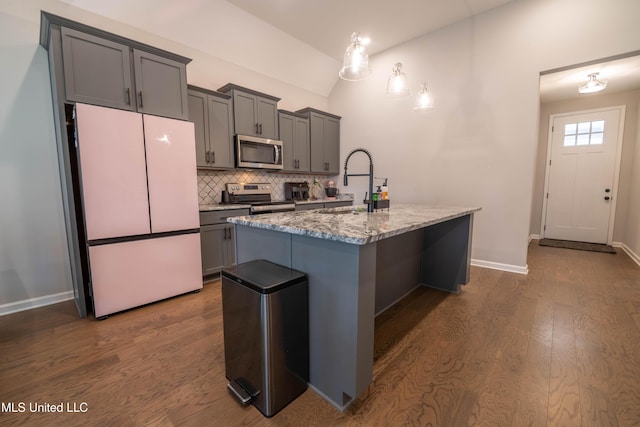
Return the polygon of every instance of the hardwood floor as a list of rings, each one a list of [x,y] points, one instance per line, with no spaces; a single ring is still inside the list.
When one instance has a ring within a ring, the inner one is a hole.
[[[0,317],[0,401],[4,404],[25,402],[25,413],[0,413],[0,425],[237,426],[368,425],[463,426],[640,426],[640,269],[622,250],[616,255],[541,247],[534,242],[529,246],[529,276],[472,267],[470,283],[456,296],[421,287],[376,319],[374,382],[367,392],[343,414],[309,390],[271,419],[266,419],[253,406],[241,407],[227,392],[224,371],[220,281],[208,283],[201,293],[186,295],[113,316],[104,321],[77,318],[73,303],[69,302]],[[29,404],[61,404],[87,412],[67,413],[30,413]]]

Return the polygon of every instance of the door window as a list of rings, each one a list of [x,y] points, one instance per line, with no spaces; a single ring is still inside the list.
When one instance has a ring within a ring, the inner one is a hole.
[[[566,147],[593,145],[602,145],[604,141],[603,137],[604,131],[604,120],[598,120],[596,121],[591,121],[565,124],[564,133],[564,141],[563,146]]]

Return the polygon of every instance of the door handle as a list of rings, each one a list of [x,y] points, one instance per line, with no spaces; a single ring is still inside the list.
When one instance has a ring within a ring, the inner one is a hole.
[[[611,190],[608,188],[606,188],[605,191],[607,193],[609,193]]]
[[[206,151],[205,156],[205,162],[208,163],[210,162],[210,152],[208,151]]]
[[[127,88],[126,91],[126,103],[127,105],[131,105],[131,99],[130,88]]]
[[[143,98],[142,91],[139,91],[138,95],[139,97],[139,106],[140,108],[144,108],[143,105]]]
[[[610,199],[610,197],[609,196],[605,196],[604,199],[605,201],[609,201]]]

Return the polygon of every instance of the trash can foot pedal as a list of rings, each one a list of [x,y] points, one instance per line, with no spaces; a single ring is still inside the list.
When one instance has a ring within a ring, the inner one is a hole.
[[[234,381],[227,384],[227,388],[232,392],[242,405],[246,405],[251,402],[252,397],[247,391]]]

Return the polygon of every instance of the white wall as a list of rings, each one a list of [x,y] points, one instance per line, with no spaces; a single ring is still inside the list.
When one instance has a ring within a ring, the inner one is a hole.
[[[472,258],[523,272],[526,265],[534,171],[537,142],[539,101],[538,90],[541,71],[636,50],[640,45],[640,27],[636,24],[640,11],[640,2],[633,0],[523,0],[512,3],[393,48],[370,58],[373,76],[363,82],[339,82],[328,100],[331,111],[343,116],[341,159],[352,149],[361,146],[372,150],[376,164],[375,176],[389,177],[389,189],[392,203],[415,201],[435,204],[479,206],[484,209],[475,216]],[[423,80],[428,82],[436,99],[437,109],[426,114],[411,112],[413,99],[389,100],[384,97],[386,79],[395,62],[402,62],[414,94]],[[365,182],[353,179],[348,191],[362,194],[365,190]]]
[[[2,63],[0,70],[0,177],[0,300],[0,307],[8,303],[63,293],[62,298],[70,298],[70,273],[64,225],[55,141],[47,56],[44,50],[38,48],[38,25],[0,13],[0,56]]]
[[[623,242],[631,252],[636,262],[640,264],[640,132],[638,132],[635,147],[635,152],[633,158],[633,167],[630,180],[628,206],[626,215],[627,219]],[[640,123],[640,102],[638,105],[638,123]]]
[[[278,108],[293,110],[308,106],[326,110],[328,102],[325,97],[239,66],[220,58],[209,56],[200,51],[114,21],[94,15],[55,0],[5,0],[0,5],[0,94],[0,198],[2,202],[0,212],[0,315],[16,310],[72,298],[71,276],[66,241],[57,158],[47,54],[39,44],[40,9],[194,59],[188,66],[188,83],[215,90],[229,81],[282,98]]]
[[[603,92],[597,95],[549,103],[541,104],[536,166],[535,175],[530,230],[531,234],[540,235],[543,204],[548,142],[549,122],[550,115],[571,112],[624,105],[626,107],[618,191],[616,202],[616,213],[613,237],[613,242],[623,242],[625,237],[625,231],[627,219],[627,207],[630,196],[630,183],[633,160],[638,132],[637,109],[640,98],[640,90],[613,93]]]

